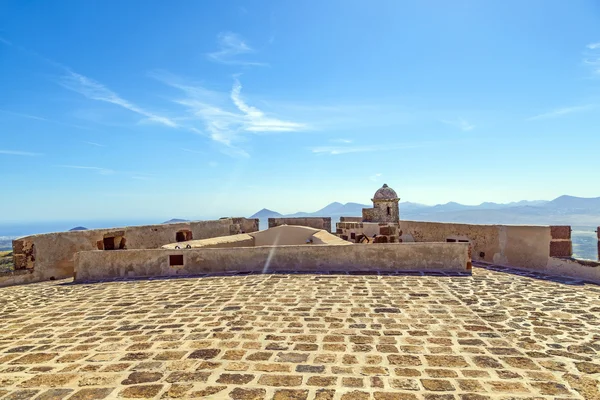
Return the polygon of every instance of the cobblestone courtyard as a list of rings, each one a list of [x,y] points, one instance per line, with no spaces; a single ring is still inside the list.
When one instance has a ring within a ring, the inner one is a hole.
[[[121,281],[79,285],[59,281],[0,289],[0,399],[64,399],[158,398],[391,400],[396,399],[600,399],[600,286],[521,275],[498,270],[475,268],[472,276],[314,275],[243,275],[164,280]]]

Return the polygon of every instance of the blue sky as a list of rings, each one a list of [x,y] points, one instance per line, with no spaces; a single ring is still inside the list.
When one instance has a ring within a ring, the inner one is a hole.
[[[0,3],[0,167],[2,220],[13,221],[140,218],[209,218],[227,215],[250,215],[264,206],[281,212],[314,211],[332,201],[368,203],[373,192],[385,182],[397,190],[402,200],[432,204],[456,201],[468,204],[551,198],[566,194],[588,197],[600,196],[598,184],[600,133],[600,4],[596,1],[332,1],[175,2],[141,1],[4,1]]]

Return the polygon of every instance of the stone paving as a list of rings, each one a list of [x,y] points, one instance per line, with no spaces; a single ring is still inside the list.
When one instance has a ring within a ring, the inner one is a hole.
[[[0,289],[0,399],[44,399],[181,398],[309,400],[482,399],[600,399],[600,286],[523,274],[492,267],[475,267],[472,276],[433,276],[325,274],[313,275],[290,274],[219,276],[163,280],[118,281],[89,284],[75,284],[59,281]]]

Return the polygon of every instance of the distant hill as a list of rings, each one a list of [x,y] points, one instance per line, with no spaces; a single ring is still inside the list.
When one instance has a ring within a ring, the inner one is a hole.
[[[80,226],[76,226],[78,227],[75,227],[69,230],[70,231],[81,231],[88,230],[87,228]]]
[[[283,215],[277,212],[264,208],[253,215],[249,218],[269,218],[282,217]]]
[[[406,202],[400,203],[400,218],[406,220],[490,224],[564,224],[576,226],[600,226],[600,198],[585,198],[563,195],[551,201],[542,200],[501,203],[487,202],[477,205],[465,205],[455,202],[430,206],[416,203]],[[366,204],[333,202],[315,212],[299,212],[283,216],[290,217],[306,217],[315,216],[330,217],[336,222],[340,216],[361,216],[363,208],[373,207]],[[274,211],[264,209],[255,214],[252,218],[260,218],[265,220],[270,217],[278,217],[283,215]]]
[[[600,210],[600,197],[592,198],[583,198],[565,195],[564,195],[544,204],[544,207],[547,208],[569,210],[586,210],[595,211]]]
[[[178,223],[185,222],[189,222],[189,220],[183,219],[178,219],[174,218],[174,219],[169,220],[162,223],[163,224]]]

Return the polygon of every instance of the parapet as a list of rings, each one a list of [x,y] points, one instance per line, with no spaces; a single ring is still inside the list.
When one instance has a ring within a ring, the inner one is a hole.
[[[327,232],[331,232],[332,225],[331,222],[331,217],[283,217],[279,218],[268,218],[268,228],[272,228],[277,226],[286,225],[290,225],[310,227],[312,228],[326,230]]]
[[[181,242],[194,239],[203,239],[258,231],[259,227],[258,219],[235,218],[225,218],[217,220],[188,222],[91,230],[48,233],[22,237],[13,241],[13,260],[16,271],[0,275],[0,287],[18,284],[68,278],[73,276],[74,266],[73,256],[79,251],[102,250],[107,251],[131,249],[154,249],[173,242]]]

